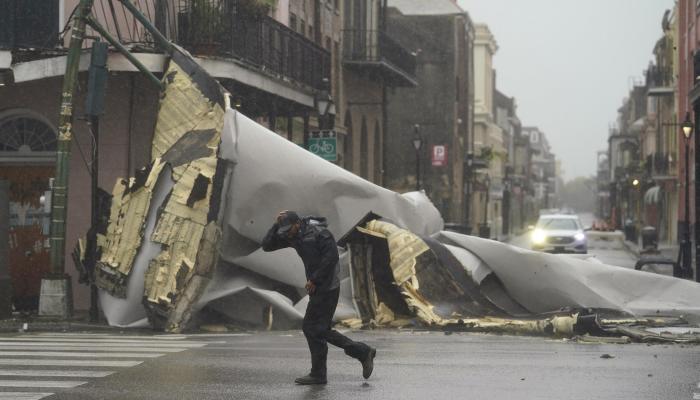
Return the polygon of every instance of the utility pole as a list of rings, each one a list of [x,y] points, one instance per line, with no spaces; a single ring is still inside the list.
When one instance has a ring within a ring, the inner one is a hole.
[[[88,90],[86,102],[86,113],[93,140],[94,149],[91,164],[91,228],[88,233],[86,250],[90,289],[90,322],[97,322],[99,318],[99,313],[97,305],[98,299],[98,293],[95,281],[95,272],[97,260],[97,237],[99,226],[99,162],[99,118],[104,112],[104,101],[106,85],[108,74],[107,66],[108,46],[105,42],[95,41],[92,46],[90,67],[89,72]]]
[[[71,32],[71,37],[61,96],[56,168],[56,174],[52,191],[50,235],[50,274],[42,279],[39,309],[39,315],[48,316],[57,316],[65,318],[72,316],[72,293],[70,276],[65,273],[65,246],[68,186],[70,156],[73,131],[73,119],[74,97],[77,89],[79,66],[82,46],[85,34],[86,18],[91,12],[94,0],[81,0],[74,17]]]

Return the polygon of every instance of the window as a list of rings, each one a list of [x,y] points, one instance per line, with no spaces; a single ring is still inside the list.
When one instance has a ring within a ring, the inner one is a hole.
[[[345,169],[349,171],[353,172],[353,134],[352,117],[350,112],[351,111],[347,110],[345,116],[344,124],[346,128],[346,132],[344,144],[344,161]]]
[[[361,122],[360,143],[360,176],[366,179],[368,178],[369,170],[368,166],[369,162],[368,145],[368,131],[366,119],[363,114]]]
[[[295,14],[294,13],[290,13],[290,22],[289,20],[290,29],[297,31],[297,18]]]
[[[459,77],[456,77],[455,80],[455,86],[456,98],[456,102],[459,102],[460,100],[460,82]]]
[[[306,25],[304,20],[302,19],[301,18],[299,30],[298,32],[303,35],[305,34],[306,29]]]
[[[576,230],[581,229],[576,219],[568,218],[549,218],[547,219],[540,219],[537,224],[537,228],[551,230]]]
[[[374,183],[381,183],[382,167],[382,143],[381,136],[382,134],[379,121],[375,119],[374,134]]]

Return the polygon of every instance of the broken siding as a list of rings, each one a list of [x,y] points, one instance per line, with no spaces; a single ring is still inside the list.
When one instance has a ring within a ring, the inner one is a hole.
[[[128,188],[122,179],[116,184],[113,193],[113,200],[110,215],[110,221],[101,251],[102,255],[96,266],[96,285],[118,298],[126,298],[126,284],[133,265],[133,261],[141,246],[146,217],[149,209],[154,187],[164,166],[159,160],[155,160],[143,185],[138,187],[139,182],[134,178],[130,179]]]
[[[212,102],[204,96],[195,83],[174,61],[166,74],[167,85],[162,98],[153,143],[153,157],[163,157],[173,169],[174,186],[161,210],[151,241],[162,245],[163,251],[149,263],[145,279],[144,299],[152,324],[171,330],[179,330],[187,322],[183,315],[191,315],[185,307],[176,307],[181,298],[185,304],[192,304],[208,281],[200,278],[193,279],[195,275],[209,276],[215,260],[207,258],[208,265],[197,268],[195,262],[203,259],[198,254],[202,247],[209,249],[218,245],[210,240],[219,240],[219,236],[211,234],[205,247],[203,238],[212,200],[214,176],[217,170],[217,155],[223,124],[224,110],[220,105]],[[173,316],[172,310],[180,310]],[[187,288],[188,295],[183,296]]]

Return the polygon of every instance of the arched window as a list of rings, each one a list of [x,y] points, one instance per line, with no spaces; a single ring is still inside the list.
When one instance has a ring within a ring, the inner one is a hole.
[[[349,109],[345,114],[344,124],[346,128],[346,134],[344,138],[343,146],[344,160],[344,168],[349,171],[353,172],[353,135],[352,118]]]
[[[368,132],[366,119],[364,114],[361,121],[361,135],[360,158],[360,175],[364,178],[368,178],[369,169],[368,166],[369,155],[368,154]]]
[[[49,122],[41,115],[27,110],[9,110],[0,113],[0,162],[35,162],[46,163],[54,162],[57,148],[57,137],[56,132]]]
[[[374,183],[381,183],[382,167],[382,134],[379,121],[375,119],[374,134]]]

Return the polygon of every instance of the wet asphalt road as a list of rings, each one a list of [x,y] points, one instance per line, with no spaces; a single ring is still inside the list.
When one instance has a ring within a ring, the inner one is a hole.
[[[108,400],[139,399],[159,400],[188,399],[417,399],[425,400],[454,399],[693,399],[700,380],[700,348],[675,345],[604,345],[582,344],[542,338],[432,332],[371,331],[347,333],[353,338],[365,341],[378,348],[375,373],[368,381],[362,380],[360,364],[333,348],[329,355],[329,385],[316,387],[306,387],[293,384],[293,379],[308,369],[308,356],[304,339],[299,332],[276,332],[244,336],[188,337],[187,339],[213,342],[206,346],[147,360],[138,366],[123,369],[105,378],[87,380],[86,384],[68,389],[51,389],[55,394],[44,399],[51,400],[103,399]],[[3,392],[11,389],[0,387],[0,399]],[[600,358],[607,353],[614,358]]]

